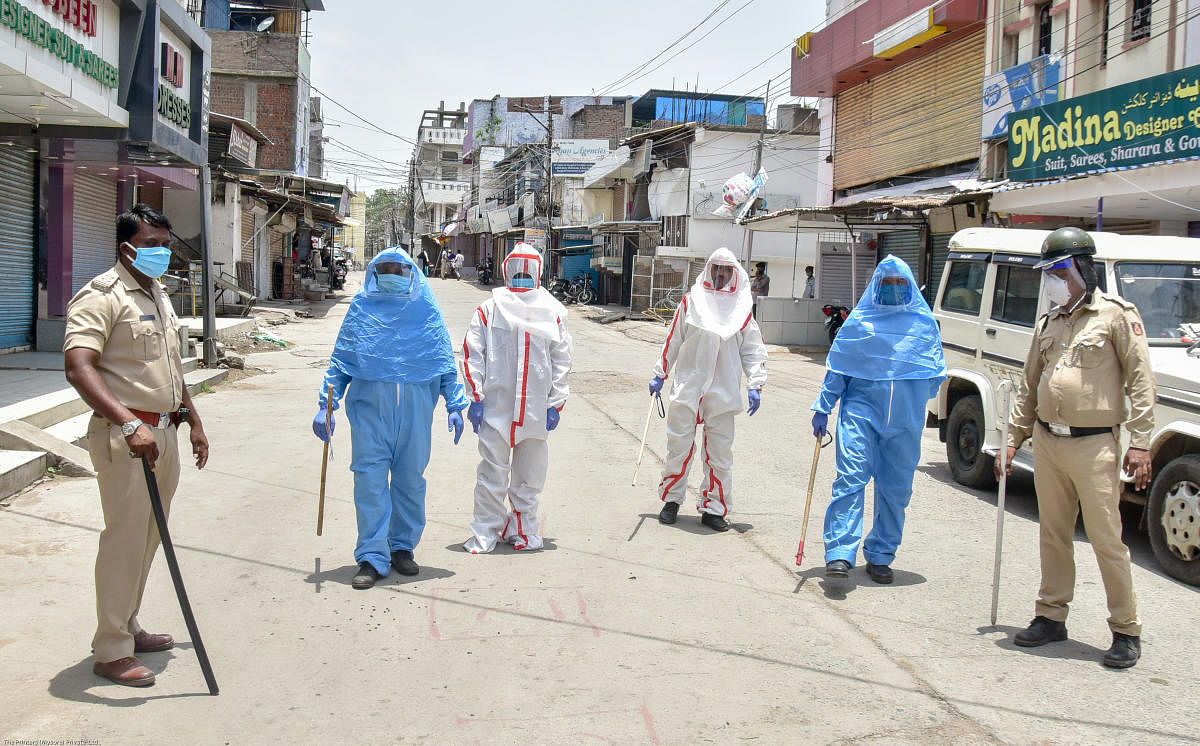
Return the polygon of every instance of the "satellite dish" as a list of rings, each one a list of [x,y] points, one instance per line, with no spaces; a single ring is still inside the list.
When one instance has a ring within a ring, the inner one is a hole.
[[[268,30],[275,22],[276,19],[273,15],[259,22],[256,27],[256,32],[264,32]]]

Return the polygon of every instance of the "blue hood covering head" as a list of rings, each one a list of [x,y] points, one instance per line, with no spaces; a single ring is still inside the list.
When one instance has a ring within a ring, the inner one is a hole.
[[[400,247],[385,249],[374,257],[367,268],[364,284],[351,303],[340,330],[331,360],[332,365],[352,378],[386,382],[420,383],[457,370],[446,324],[426,278],[412,258]],[[378,283],[378,265],[389,262],[408,265],[411,282],[406,292],[385,292]]]
[[[946,376],[946,369],[939,327],[907,264],[893,255],[888,255],[877,267],[869,286],[838,332],[827,358],[827,369],[851,377],[873,380],[929,379]],[[901,278],[905,284],[884,283],[887,278]]]

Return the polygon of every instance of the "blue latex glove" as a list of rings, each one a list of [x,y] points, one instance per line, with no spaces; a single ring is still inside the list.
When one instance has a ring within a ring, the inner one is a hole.
[[[748,400],[749,402],[748,415],[753,416],[759,408],[761,403],[761,391],[752,389],[748,393]]]
[[[330,442],[336,423],[332,413],[329,413],[329,426],[327,431],[326,426],[327,413],[325,408],[321,408],[318,413],[314,418],[312,425],[313,432],[318,438],[324,442]]]
[[[649,384],[649,392],[652,394],[661,396],[661,390],[665,379],[658,377],[654,377]]]
[[[558,425],[560,421],[560,414],[558,410],[552,406],[547,409],[546,427],[547,431],[553,431]]]
[[[473,428],[473,432],[478,433],[481,424],[483,420],[483,412],[484,406],[482,401],[472,402],[467,411],[467,418],[471,423]]]
[[[828,414],[819,412],[815,412],[812,419],[813,433],[815,438],[822,438],[827,434]]]
[[[458,444],[464,430],[464,423],[462,415],[460,411],[450,412],[448,419],[448,431],[453,431],[454,435],[453,441],[456,446]]]

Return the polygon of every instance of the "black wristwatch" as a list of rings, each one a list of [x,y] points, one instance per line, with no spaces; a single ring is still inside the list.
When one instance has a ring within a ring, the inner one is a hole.
[[[192,411],[190,408],[182,406],[175,412],[174,423],[177,427],[185,422],[189,422]]]

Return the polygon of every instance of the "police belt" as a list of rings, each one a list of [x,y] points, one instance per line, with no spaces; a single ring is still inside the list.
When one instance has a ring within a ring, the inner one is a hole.
[[[178,424],[178,412],[161,413],[149,412],[134,409],[130,409],[131,413],[145,424],[152,428],[166,429],[170,424]]]
[[[1053,435],[1060,437],[1083,437],[1104,434],[1111,434],[1113,430],[1113,426],[1105,427],[1076,427],[1059,424],[1051,424],[1039,419],[1036,421],[1044,428]]]

